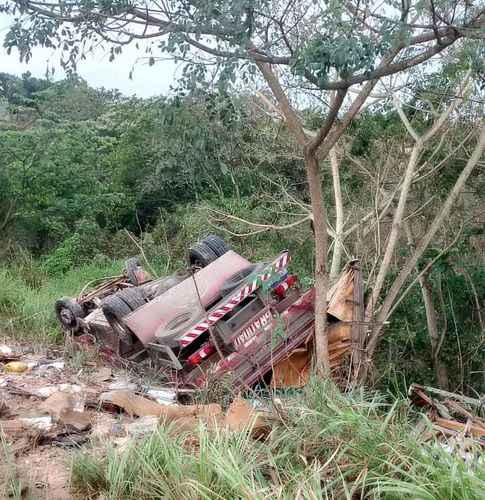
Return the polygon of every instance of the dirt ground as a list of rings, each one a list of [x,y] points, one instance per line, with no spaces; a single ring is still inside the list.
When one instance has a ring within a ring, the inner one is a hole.
[[[7,337],[0,335],[0,447],[0,498],[19,497],[37,499],[60,500],[81,498],[72,489],[70,483],[70,468],[73,455],[85,446],[91,447],[110,438],[119,438],[119,428],[133,420],[128,415],[100,407],[99,394],[108,390],[113,383],[123,385],[129,376],[121,371],[94,361],[81,353],[72,358],[62,358],[55,352],[29,353],[29,348]],[[39,417],[49,420],[49,415],[55,415],[56,408],[45,408],[44,402],[51,401],[49,394],[67,392],[74,395],[81,412],[88,417],[89,425],[82,429],[67,425],[55,418],[42,429],[37,429]],[[8,372],[10,360],[27,363],[28,369],[19,373]],[[5,355],[10,347],[13,355]],[[54,361],[62,364],[49,366]]]

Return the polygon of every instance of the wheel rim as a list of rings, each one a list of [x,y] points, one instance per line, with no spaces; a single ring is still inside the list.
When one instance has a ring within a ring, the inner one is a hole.
[[[68,326],[75,324],[76,320],[75,316],[74,315],[70,309],[64,308],[60,310],[59,315],[63,323]]]
[[[125,331],[124,327],[118,318],[113,318],[112,323],[112,327],[113,329],[122,341],[127,344],[131,344],[132,342],[131,336]]]

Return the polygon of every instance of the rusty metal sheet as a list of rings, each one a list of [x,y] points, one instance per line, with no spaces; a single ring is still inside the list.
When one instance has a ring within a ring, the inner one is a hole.
[[[297,349],[287,357],[284,358],[274,365],[273,370],[273,377],[270,385],[274,388],[285,388],[289,387],[298,388],[303,387],[308,381],[311,372],[312,364],[312,352],[308,349]]]
[[[354,277],[354,271],[352,268],[348,268],[330,290],[327,294],[327,313],[341,321],[352,321],[353,305]]]

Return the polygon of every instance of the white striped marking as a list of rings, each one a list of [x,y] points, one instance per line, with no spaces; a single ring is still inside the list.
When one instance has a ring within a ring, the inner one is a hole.
[[[194,327],[179,340],[180,346],[185,347],[197,338],[220,319],[233,309],[253,291],[259,287],[258,276],[261,280],[261,282],[268,281],[271,276],[270,272],[263,274],[259,274],[255,280],[246,286],[224,304],[220,306],[217,310],[213,312],[203,321]],[[273,267],[282,268],[286,266],[291,259],[290,253],[285,252],[266,267],[270,268]]]

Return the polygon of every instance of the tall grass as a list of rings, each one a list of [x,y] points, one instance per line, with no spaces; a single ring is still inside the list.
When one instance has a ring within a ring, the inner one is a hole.
[[[176,423],[141,439],[133,438],[121,453],[110,446],[77,455],[73,463],[73,482],[79,490],[90,495],[103,494],[109,498],[230,499],[286,498],[290,499],[349,498],[476,499],[485,497],[485,471],[478,460],[467,465],[458,454],[446,452],[439,443],[424,444],[414,435],[414,423],[406,416],[407,410],[402,400],[386,403],[379,396],[361,391],[344,396],[330,384],[319,381],[310,385],[304,392],[285,397],[280,412],[282,419],[265,441],[255,441],[245,433],[230,434],[224,429],[208,430],[201,426],[188,434],[176,435]]]
[[[0,266],[0,331],[4,332],[13,337],[23,337],[35,339],[44,343],[51,343],[57,341],[61,338],[61,333],[54,311],[54,302],[62,296],[76,296],[86,283],[94,279],[120,274],[123,268],[123,262],[103,260],[98,262],[93,262],[87,265],[73,269],[60,276],[54,277],[47,277],[38,269],[22,265],[11,264]]]

